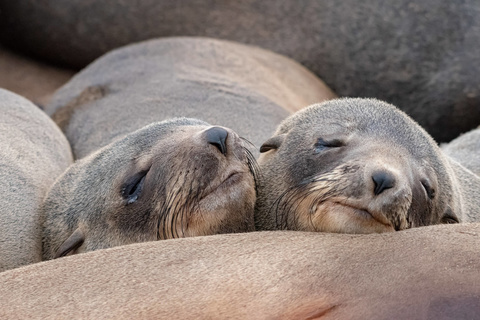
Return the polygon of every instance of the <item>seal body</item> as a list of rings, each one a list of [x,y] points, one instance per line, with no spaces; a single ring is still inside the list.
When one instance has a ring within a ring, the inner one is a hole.
[[[169,38],[149,41],[115,50],[96,61],[77,75],[54,95],[52,102],[45,109],[64,131],[72,146],[75,158],[81,158],[116,139],[153,122],[176,117],[187,117],[200,119],[214,125],[219,125],[230,128],[257,146],[272,134],[278,124],[293,111],[313,103],[334,97],[333,93],[317,78],[294,61],[265,50],[230,42],[203,38]]]
[[[26,99],[6,90],[0,89],[0,108],[2,116],[0,120],[0,178],[2,182],[0,186],[0,192],[2,196],[0,203],[0,271],[6,270],[35,262],[41,261],[42,253],[41,228],[43,219],[39,208],[45,195],[58,176],[73,162],[70,148],[66,139],[60,130],[50,118],[36,106]]]
[[[475,195],[480,189],[480,179],[455,161],[444,154],[430,136],[417,124],[404,113],[389,104],[371,99],[338,99],[311,106],[296,113],[282,122],[275,134],[262,145],[259,163],[264,178],[259,188],[256,212],[256,226],[261,229],[272,229],[283,228],[297,230],[362,233],[391,231],[434,224],[477,221],[480,203]]]
[[[457,161],[461,164],[466,168],[470,170],[478,176],[480,176],[480,128],[477,128],[466,133],[451,141],[450,143],[442,145],[442,150],[449,156]]]
[[[110,50],[130,43],[157,37],[182,36],[205,36],[256,45],[290,57],[303,64],[324,80],[340,96],[377,98],[396,105],[414,118],[439,142],[447,142],[480,124],[480,81],[478,77],[480,62],[480,3],[476,0],[465,0],[445,3],[437,0],[399,0],[387,3],[381,0],[324,0],[320,1],[300,0],[247,0],[238,2],[198,0],[173,5],[167,0],[158,1],[144,0],[134,2],[123,0],[108,0],[100,2],[73,0],[59,4],[56,0],[23,0],[19,1],[2,1],[0,9],[4,13],[0,28],[3,41],[57,64],[62,63],[80,68]],[[90,19],[77,20],[77,16],[88,16]]]
[[[422,227],[395,233],[359,235],[279,231],[221,235],[142,243],[91,252],[28,266],[0,274],[0,294],[3,304],[0,313],[1,318],[21,318],[42,319],[52,317],[102,319],[132,319],[136,318],[195,319],[227,318],[232,319],[307,319],[311,318],[334,319],[383,319],[387,316],[396,319],[443,319],[447,316],[456,319],[471,319],[477,317],[480,306],[480,279],[478,254],[480,227],[478,223]]]

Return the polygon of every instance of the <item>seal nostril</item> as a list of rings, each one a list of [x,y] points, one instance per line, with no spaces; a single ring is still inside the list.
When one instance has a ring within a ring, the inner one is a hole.
[[[208,143],[214,146],[224,155],[226,155],[227,151],[226,141],[228,134],[227,130],[224,129],[220,127],[212,127],[206,131],[206,138]]]
[[[382,171],[378,171],[372,174],[372,181],[373,179],[375,185],[374,194],[377,195],[381,194],[384,190],[392,188],[395,184],[395,177],[390,172]]]

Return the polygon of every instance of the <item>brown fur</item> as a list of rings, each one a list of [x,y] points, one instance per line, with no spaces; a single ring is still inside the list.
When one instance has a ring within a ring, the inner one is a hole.
[[[40,205],[47,191],[58,177],[72,162],[72,158],[70,148],[63,134],[48,116],[26,99],[6,90],[0,89],[0,164],[0,192],[1,196],[0,207],[0,272],[9,269],[40,261],[42,253],[41,244],[41,226],[44,218],[39,211]]]
[[[471,319],[477,317],[480,306],[480,261],[477,256],[480,243],[480,223],[444,226],[432,226],[385,234],[357,235],[292,232],[262,232],[202,237],[137,244],[92,252],[25,267],[0,274],[1,318],[26,318],[39,319],[53,317],[63,318],[116,319],[158,318],[163,319],[316,319]]]
[[[19,55],[7,50],[0,46],[0,88],[3,88],[25,97],[36,104],[44,105],[50,102],[53,92],[70,79],[74,75],[74,71],[51,66]]]
[[[59,126],[61,130],[65,131],[68,125],[70,120],[74,114],[76,112],[80,111],[82,106],[91,102],[97,100],[101,98],[106,94],[103,88],[99,86],[87,87],[78,97],[77,97],[71,101],[65,106],[59,109],[51,116],[53,121]]]
[[[256,208],[256,224],[259,229],[281,229],[357,233],[384,232],[434,224],[478,221],[480,217],[480,199],[476,196],[480,188],[480,178],[443,153],[430,136],[417,124],[404,113],[389,104],[373,99],[338,99],[311,106],[286,119],[279,127],[273,137],[264,143],[259,163],[263,177],[259,190]]]
[[[179,118],[151,124],[126,136],[77,161],[57,180],[47,195],[41,209],[45,216],[43,236],[43,259],[50,259],[66,255],[138,242],[223,233],[253,231],[253,214],[256,197],[255,190],[256,169],[253,157],[243,145],[243,141],[230,129],[214,127],[195,119]],[[208,141],[211,130],[219,130],[227,135],[223,153]]]

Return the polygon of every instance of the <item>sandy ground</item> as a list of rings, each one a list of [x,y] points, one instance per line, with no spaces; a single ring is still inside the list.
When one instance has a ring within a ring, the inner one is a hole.
[[[76,73],[73,70],[63,69],[51,66],[14,53],[0,46],[0,87],[9,90],[25,97],[40,106],[44,105],[48,102],[55,90],[56,90],[71,78]]]

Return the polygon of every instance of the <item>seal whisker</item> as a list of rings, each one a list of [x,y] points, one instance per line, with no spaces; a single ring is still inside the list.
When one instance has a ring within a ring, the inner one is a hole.
[[[172,186],[173,191],[171,192],[166,191],[167,195],[167,197],[165,203],[165,210],[162,211],[162,226],[164,239],[168,239],[168,227],[167,220],[170,216],[176,212],[176,208],[178,205],[178,201],[176,201],[177,198],[181,188],[175,190],[175,187],[183,176],[181,175],[177,175],[175,181]],[[170,230],[172,236],[173,238],[173,235],[172,230]],[[167,182],[173,181],[169,179],[169,181]],[[186,172],[185,175],[187,174]],[[170,184],[169,182],[168,185]]]
[[[274,202],[270,209],[270,212],[274,211],[276,218],[276,228],[281,229],[297,229],[300,214],[301,214],[300,210],[307,210],[309,222],[314,230],[318,232],[318,230],[313,221],[313,215],[316,211],[316,206],[334,196],[340,191],[332,188],[331,183],[339,180],[330,177],[314,176],[305,179],[295,186],[291,187],[280,195]],[[290,223],[288,217],[292,218]]]
[[[259,168],[259,166],[253,154],[247,148],[242,146],[242,148],[245,154],[247,161],[247,165],[251,174],[252,174],[254,180],[255,188],[256,193],[258,192],[257,191],[260,179],[262,179],[261,172]]]
[[[257,148],[254,143],[253,143],[247,139],[243,137],[240,136],[239,138],[244,142],[246,142],[250,147],[251,145],[251,147],[256,149]]]

